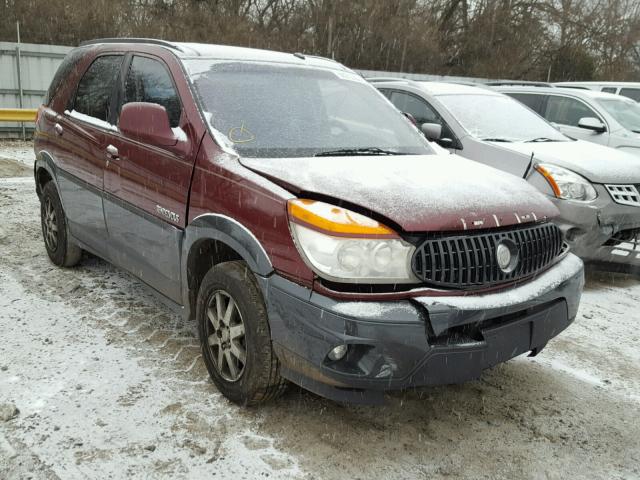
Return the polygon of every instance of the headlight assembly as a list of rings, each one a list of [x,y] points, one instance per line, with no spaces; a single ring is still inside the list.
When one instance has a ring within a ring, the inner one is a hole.
[[[561,199],[588,202],[595,200],[597,197],[597,192],[591,183],[583,177],[567,169],[554,165],[541,163],[535,166],[535,169],[546,179],[553,191],[556,197]]]
[[[336,282],[365,283],[418,283],[411,269],[411,260],[415,247],[401,239],[394,231],[374,220],[349,210],[322,202],[300,199],[289,201],[288,207],[291,229],[297,248],[308,265],[321,277]]]

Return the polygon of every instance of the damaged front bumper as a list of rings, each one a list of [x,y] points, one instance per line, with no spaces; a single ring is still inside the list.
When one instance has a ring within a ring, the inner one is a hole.
[[[551,269],[524,284],[496,293],[462,296],[419,297],[408,300],[377,302],[340,301],[318,294],[276,275],[260,279],[265,296],[274,347],[281,363],[281,374],[291,381],[311,391],[334,400],[363,403],[381,402],[385,391],[430,385],[458,383],[479,377],[483,370],[526,352],[537,353],[555,336],[567,327],[575,318],[584,283],[583,262],[570,253]],[[338,345],[348,345],[346,356],[336,361],[331,360],[327,354]]]
[[[589,262],[620,263],[627,264],[631,266],[640,266],[640,207],[619,204],[614,202],[605,188],[601,185],[595,185],[599,197],[593,203],[574,202],[565,200],[553,199],[561,214],[556,222],[563,232],[572,252]]]

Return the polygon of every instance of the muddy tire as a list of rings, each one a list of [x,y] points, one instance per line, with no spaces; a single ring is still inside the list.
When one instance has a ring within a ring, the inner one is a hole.
[[[66,217],[56,188],[53,182],[48,182],[44,187],[42,191],[41,202],[41,223],[44,242],[47,253],[51,261],[56,265],[62,267],[71,267],[75,265],[80,261],[82,254],[82,250],[76,245],[71,242],[68,235]]]
[[[243,261],[231,261],[216,265],[205,275],[199,290],[197,300],[196,315],[202,352],[205,364],[212,380],[222,394],[234,403],[247,406],[256,405],[270,401],[282,394],[286,387],[286,381],[279,375],[279,362],[273,350],[265,304],[260,290],[253,274]]]

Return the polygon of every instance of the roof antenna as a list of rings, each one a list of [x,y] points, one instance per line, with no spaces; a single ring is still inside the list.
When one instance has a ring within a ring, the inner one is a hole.
[[[306,58],[304,54],[297,52],[292,54],[294,55],[294,56],[300,59],[305,60]]]
[[[531,168],[532,168],[534,156],[534,152],[532,152],[531,155],[531,157],[523,176],[524,179],[527,180],[529,176]]]

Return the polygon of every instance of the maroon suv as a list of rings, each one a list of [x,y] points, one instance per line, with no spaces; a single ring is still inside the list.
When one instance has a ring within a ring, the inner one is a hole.
[[[105,39],[87,43],[70,52],[55,76],[37,120],[35,173],[46,250],[55,265],[72,267],[85,249],[131,272],[159,293],[161,298],[198,323],[204,361],[215,384],[225,396],[237,403],[254,404],[276,397],[288,380],[337,401],[378,402],[386,390],[464,381],[478,377],[484,369],[526,352],[537,353],[575,318],[583,285],[583,263],[565,249],[560,231],[549,219],[557,214],[554,206],[523,180],[453,155],[442,155],[373,87],[339,63],[318,57],[223,46],[173,43],[138,39]]]

